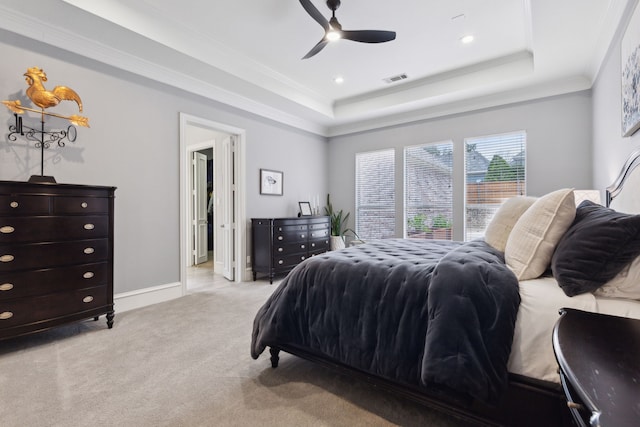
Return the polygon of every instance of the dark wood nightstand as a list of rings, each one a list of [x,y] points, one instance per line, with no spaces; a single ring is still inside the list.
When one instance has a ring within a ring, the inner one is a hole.
[[[640,426],[640,320],[599,314],[572,309],[561,309],[561,317],[553,330],[553,347],[560,369],[561,382],[567,398],[569,407],[578,425],[607,427]]]

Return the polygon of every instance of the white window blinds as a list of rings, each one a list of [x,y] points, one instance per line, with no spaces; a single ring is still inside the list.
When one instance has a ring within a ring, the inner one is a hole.
[[[393,149],[362,153],[356,153],[356,177],[355,181],[356,193],[356,214],[355,218],[356,232],[361,239],[365,240],[369,239],[388,238],[395,236],[395,153]]]
[[[466,186],[465,197],[465,240],[472,240],[483,236],[485,228],[502,202],[511,197],[526,194],[526,133],[523,131],[506,134],[478,137],[465,139],[465,182]]]
[[[452,240],[453,199],[453,143],[449,141],[408,147],[404,149],[405,199],[405,237],[414,238]]]

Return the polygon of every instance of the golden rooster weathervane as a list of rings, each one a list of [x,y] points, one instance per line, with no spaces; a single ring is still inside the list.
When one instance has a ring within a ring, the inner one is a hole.
[[[83,109],[81,98],[73,89],[65,86],[56,86],[50,91],[45,88],[43,82],[47,82],[47,75],[40,67],[30,67],[24,75],[26,82],[29,86],[26,92],[27,97],[41,110],[23,106],[20,100],[6,100],[1,102],[14,113],[15,125],[10,125],[8,139],[15,142],[17,133],[29,140],[36,142],[36,148],[41,148],[41,176],[32,176],[28,181],[33,182],[55,182],[54,177],[45,177],[43,172],[44,164],[44,149],[49,147],[52,142],[61,147],[65,146],[64,139],[74,143],[76,136],[76,129],[71,125],[89,127],[89,118],[78,115],[65,116],[48,112],[44,109],[56,106],[63,100],[75,101],[81,113]],[[72,124],[65,130],[44,132],[45,115],[68,120]],[[41,114],[41,129],[37,130],[23,125],[22,115],[27,111]]]

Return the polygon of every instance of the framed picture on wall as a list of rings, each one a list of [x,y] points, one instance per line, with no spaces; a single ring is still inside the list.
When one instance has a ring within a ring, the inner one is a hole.
[[[621,65],[622,113],[622,135],[625,137],[630,136],[640,128],[640,6],[636,5],[635,10],[623,36],[621,44]]]
[[[283,195],[283,172],[265,169],[260,169],[260,194],[267,195]]]

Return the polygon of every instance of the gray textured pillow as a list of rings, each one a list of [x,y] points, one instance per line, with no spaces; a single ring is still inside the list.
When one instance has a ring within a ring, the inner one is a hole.
[[[508,238],[505,250],[505,261],[515,274],[519,280],[526,280],[536,278],[546,271],[551,260],[556,245],[575,218],[576,210],[573,189],[561,189],[553,192],[539,198],[525,211],[514,226]]]
[[[571,296],[594,291],[615,277],[640,254],[640,215],[634,215],[617,212],[589,201],[584,201],[578,206],[575,220],[565,235],[558,244],[552,259],[552,273],[567,296]]]
[[[538,198],[533,197],[521,196],[518,196],[507,199],[496,212],[486,228],[484,237],[487,244],[504,253],[509,235],[520,217]]]

